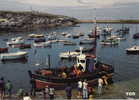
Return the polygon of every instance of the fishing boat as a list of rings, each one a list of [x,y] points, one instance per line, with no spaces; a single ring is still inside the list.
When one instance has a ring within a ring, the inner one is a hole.
[[[0,60],[4,61],[5,60],[12,60],[17,59],[26,58],[26,57],[28,53],[23,51],[18,51],[20,52],[10,53],[0,54]]]
[[[102,63],[98,61],[97,62],[95,58],[85,56],[84,54],[80,54],[82,55],[78,55],[77,58],[76,65],[73,66],[68,68],[66,67],[60,67],[56,69],[57,68],[52,68],[44,69],[46,68],[36,70],[33,74],[30,70],[29,72],[29,76],[34,80],[34,82],[36,89],[42,89],[46,87],[44,86],[48,86],[53,87],[57,89],[63,89],[70,83],[73,87],[77,87],[77,82],[80,80],[87,80],[87,82],[89,85],[90,86],[96,84],[99,77],[105,76],[109,79],[106,81],[110,82],[112,78],[114,70],[112,66],[107,64]],[[67,75],[63,75],[63,73],[65,74]],[[77,74],[76,72],[77,70]]]
[[[0,48],[0,53],[4,53],[8,52],[8,48]]]
[[[11,46],[12,45],[20,44],[24,44],[25,41],[24,40],[22,37],[18,37],[16,38],[12,38],[9,42],[8,40],[7,45]]]
[[[75,51],[67,51],[69,52],[64,52],[59,54],[59,57],[62,59],[72,59],[77,57],[80,53]]]
[[[132,48],[127,48],[126,50],[127,54],[139,54],[139,46],[133,45],[135,46],[130,47]]]

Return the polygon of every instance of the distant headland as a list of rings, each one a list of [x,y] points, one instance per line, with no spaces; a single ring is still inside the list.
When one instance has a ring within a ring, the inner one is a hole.
[[[15,32],[26,31],[34,31],[34,30],[43,28],[44,29],[55,27],[59,27],[75,25],[77,23],[77,19],[76,18],[72,18],[67,16],[57,15],[45,13],[38,12],[34,11],[30,12],[29,11],[25,12],[24,10],[24,12],[6,11],[0,11],[0,31],[4,31],[8,32],[7,31],[13,32],[17,31]]]

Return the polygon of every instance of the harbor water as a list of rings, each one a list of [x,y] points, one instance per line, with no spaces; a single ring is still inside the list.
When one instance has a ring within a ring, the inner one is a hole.
[[[126,26],[130,28],[130,33],[125,35],[126,40],[122,41],[120,41],[119,45],[115,46],[104,46],[100,45],[100,41],[102,37],[101,38],[97,40],[97,58],[105,63],[113,65],[115,69],[115,73],[113,78],[114,84],[112,84],[110,90],[109,88],[105,94],[104,93],[104,98],[124,98],[128,97],[127,93],[131,92],[135,92],[135,95],[132,97],[139,98],[139,84],[138,86],[139,80],[139,55],[127,55],[125,49],[131,47],[136,44],[137,45],[139,45],[139,40],[135,40],[132,38],[133,34],[138,32],[139,30],[136,30],[139,28],[138,24],[124,24],[124,26]],[[30,49],[26,49],[22,51],[28,51],[28,55],[27,60],[23,61],[13,61],[1,62],[0,65],[0,77],[2,76],[7,80],[11,80],[14,86],[14,92],[19,88],[23,88],[29,91],[30,87],[28,71],[29,70],[30,70],[34,71],[35,69],[42,68],[47,68],[48,66],[48,60],[47,58],[49,54],[50,56],[51,67],[53,67],[57,68],[61,66],[65,66],[69,67],[74,63],[76,63],[74,61],[62,60],[59,58],[59,53],[68,51],[72,51],[79,48],[80,46],[81,45],[71,46],[66,46],[61,43],[54,43],[51,48],[37,48],[33,47]],[[53,29],[45,30],[38,30],[34,32],[29,32],[19,33],[21,32],[15,33],[0,33],[0,41],[1,47],[5,47],[7,39],[10,39],[16,37],[21,36],[25,38],[27,43],[32,43],[32,40],[27,40],[28,36],[28,34],[37,33],[50,34],[51,32],[55,32],[58,34],[65,32],[72,34],[75,34],[81,32],[85,34],[89,34],[92,30],[93,26],[93,24],[89,24],[85,23],[87,24],[81,24],[77,25],[80,27],[65,27]],[[123,24],[109,24],[114,28],[113,32],[114,32],[118,29],[122,28]],[[81,39],[82,41],[83,37],[82,37],[78,39],[75,39],[69,38],[67,39],[73,41],[78,44]],[[10,47],[9,52],[19,51],[20,49],[15,48],[11,48]],[[99,27],[104,27],[107,25],[105,24],[98,24]],[[93,47],[93,45],[83,45],[83,47]],[[58,36],[59,40],[64,38],[61,38],[59,34]]]

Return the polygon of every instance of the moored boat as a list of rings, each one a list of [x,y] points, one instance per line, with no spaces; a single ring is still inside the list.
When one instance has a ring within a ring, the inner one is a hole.
[[[0,54],[0,60],[3,60],[1,61],[5,60],[9,60],[18,59],[25,58],[26,57],[28,53],[23,51],[18,51],[20,52],[10,53]]]
[[[29,34],[28,36],[31,38],[41,38],[46,37],[42,34]]]
[[[132,48],[127,48],[126,50],[127,54],[139,54],[139,46],[133,45],[135,46],[130,47]]]
[[[139,33],[137,33],[133,35],[134,40],[135,39],[139,39]]]
[[[34,47],[51,47],[51,42],[49,41],[46,42],[34,43],[33,44]]]
[[[8,48],[0,48],[0,53],[4,53],[8,52]]]
[[[33,41],[36,43],[41,42],[45,42],[47,40],[44,38],[37,38]]]
[[[18,37],[16,38],[12,38],[9,42],[8,40],[7,45],[11,46],[12,45],[20,44],[24,44],[25,41],[24,40],[22,37]]]
[[[68,68],[66,67],[62,67],[55,69],[57,68],[44,69],[40,69],[36,70],[33,74],[30,70],[29,72],[29,76],[35,81],[33,81],[35,85],[36,89],[42,89],[46,87],[44,86],[48,86],[53,87],[57,89],[64,89],[69,82],[73,87],[76,87],[79,80],[87,80],[87,81],[90,86],[96,84],[99,77],[105,76],[107,77],[107,81],[110,82],[112,78],[114,70],[114,68],[110,65],[102,63],[98,61],[96,61],[96,59],[91,57],[87,57],[83,54],[84,55],[80,54],[82,55],[77,56],[77,64],[73,66]],[[64,73],[65,75],[62,74]]]

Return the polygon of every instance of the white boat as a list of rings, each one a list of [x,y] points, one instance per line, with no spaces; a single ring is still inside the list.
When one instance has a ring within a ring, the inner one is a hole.
[[[139,53],[139,46],[133,45],[135,46],[130,47],[132,48],[127,48],[126,51],[128,54],[137,53]]]
[[[29,34],[28,36],[31,38],[39,38],[46,37],[42,34]]]
[[[51,47],[51,42],[49,41],[45,42],[37,43],[33,43],[33,46],[36,47]]]
[[[69,34],[66,34],[65,37],[67,38],[69,38],[73,35]]]
[[[8,40],[7,45],[11,45],[22,44],[25,42],[23,38],[22,37],[18,37],[16,38],[12,38],[9,42]]]
[[[80,53],[81,52],[77,52],[73,51],[74,52],[69,51],[68,52],[60,53],[59,57],[63,59],[76,58]]]
[[[23,51],[19,51],[19,52],[12,53],[8,53],[0,54],[0,60],[11,60],[25,58],[26,57],[28,53]]]

